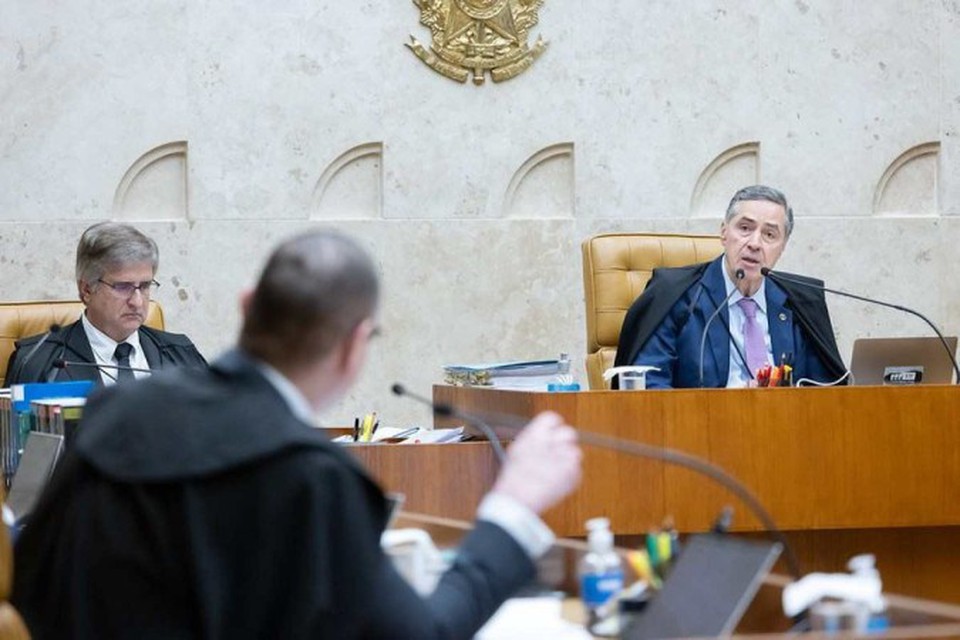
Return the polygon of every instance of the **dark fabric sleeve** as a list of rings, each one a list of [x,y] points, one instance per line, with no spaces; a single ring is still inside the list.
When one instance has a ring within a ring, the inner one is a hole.
[[[644,291],[631,306],[626,315],[621,328],[615,362],[615,366],[631,365],[636,361],[639,354],[653,334],[661,328],[661,324],[670,311],[693,283],[698,281],[710,263],[702,263],[689,267],[655,269]],[[618,376],[612,380],[612,388],[618,388]]]
[[[811,357],[815,359],[810,368],[811,376],[820,371],[824,381],[836,380],[844,375],[847,369],[840,355],[822,287],[824,283],[820,280],[796,274],[784,274],[793,279],[806,283],[806,285],[799,285],[783,280],[776,281],[787,293],[789,304],[794,311],[797,323],[804,333],[805,341],[813,346]],[[848,380],[844,380],[841,384],[848,384]]]
[[[480,521],[460,546],[453,566],[445,573],[433,594],[426,600],[420,598],[393,569],[389,562],[384,562],[375,589],[375,610],[371,612],[369,629],[365,629],[364,638],[470,639],[509,596],[532,580],[535,574],[535,566],[527,554],[508,533],[495,524]]]

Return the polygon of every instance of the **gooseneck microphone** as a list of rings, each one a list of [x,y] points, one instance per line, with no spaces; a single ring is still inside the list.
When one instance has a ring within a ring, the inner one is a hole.
[[[408,397],[431,408],[434,414],[443,417],[450,417],[467,423],[479,429],[489,441],[499,464],[503,465],[505,461],[505,453],[500,439],[492,428],[487,422],[472,414],[466,414],[457,410],[450,405],[438,405],[426,398],[409,391],[402,384],[396,383],[391,386],[391,391],[396,395],[402,397]]]
[[[769,534],[783,546],[783,554],[789,571],[798,581],[802,576],[797,559],[785,537],[756,497],[739,481],[724,470],[710,462],[693,455],[676,450],[628,440],[604,434],[578,429],[577,433],[580,442],[587,445],[630,455],[664,462],[689,469],[707,477],[725,488],[738,497],[758,519]],[[483,420],[475,413],[465,413],[448,404],[437,403],[408,391],[401,384],[394,384],[392,390],[396,395],[409,397],[430,407],[436,415],[454,417],[478,426],[482,424],[489,430],[488,421],[515,431],[521,430],[530,420],[511,414],[498,414],[483,412]]]
[[[108,370],[152,373],[151,369],[109,364],[104,364],[76,361],[70,361],[59,358],[54,360],[52,364],[55,369],[62,369],[69,375],[70,368],[95,368],[115,382],[117,381],[117,377],[111,374]]]
[[[59,333],[61,326],[55,322],[49,325],[47,331],[27,353],[23,358],[16,363],[17,367],[15,371],[12,375],[7,376],[7,380],[14,380],[18,381],[27,364],[31,361],[38,351],[53,334]],[[5,381],[8,387],[10,385]]]
[[[735,271],[735,286],[722,302],[709,317],[702,332],[699,356],[699,385],[702,389],[704,385],[704,366],[705,346],[708,333],[711,324],[726,306],[731,298],[738,290],[737,284],[745,277],[744,269],[740,268]],[[731,341],[737,350],[738,354],[745,363],[745,359],[740,352],[738,347],[733,340],[731,335]],[[750,372],[752,376],[754,372]]]
[[[911,314],[923,320],[936,334],[944,348],[957,376],[956,383],[960,385],[960,366],[941,332],[932,321],[916,310],[899,305],[846,292],[829,288],[821,284],[791,277],[763,266],[760,273],[777,281],[804,286],[849,298],[893,309]]]

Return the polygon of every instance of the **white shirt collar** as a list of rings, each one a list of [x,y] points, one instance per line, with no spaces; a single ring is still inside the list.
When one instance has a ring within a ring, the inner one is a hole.
[[[730,294],[737,288],[729,275],[726,266],[726,257],[724,257],[721,265],[725,286],[725,292],[729,296],[728,306],[733,306],[737,304],[739,300],[745,297],[738,290],[731,296]],[[765,314],[767,310],[765,291],[766,282],[766,278],[762,278],[759,289],[751,297],[756,302],[760,310]]]
[[[260,371],[281,396],[295,416],[310,425],[315,425],[315,420],[312,408],[305,396],[292,382],[276,369],[270,365],[256,358],[251,358]]]
[[[99,363],[112,363],[114,360],[114,355],[116,348],[119,343],[101,331],[91,323],[85,312],[81,315],[81,319],[85,333],[96,358]],[[139,331],[135,331],[123,341],[129,344],[134,348],[134,354],[142,354]]]

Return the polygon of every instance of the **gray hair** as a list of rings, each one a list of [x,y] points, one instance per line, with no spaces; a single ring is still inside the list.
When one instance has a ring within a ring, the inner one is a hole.
[[[156,243],[150,238],[129,224],[114,222],[102,222],[87,228],[82,235],[78,244],[76,258],[76,277],[78,282],[95,283],[109,270],[134,264],[150,263],[155,274],[159,264],[159,252]]]
[[[298,235],[280,244],[269,258],[252,295],[240,335],[239,345],[253,355],[278,368],[308,365],[326,356],[363,321],[375,314],[379,297],[379,281],[374,263],[356,241],[338,232],[329,230],[315,230]]]
[[[738,212],[738,203],[745,201],[767,201],[783,206],[786,214],[786,238],[791,235],[794,224],[794,214],[784,194],[777,189],[763,185],[754,185],[740,189],[733,197],[728,206],[725,217],[725,222],[729,222]]]

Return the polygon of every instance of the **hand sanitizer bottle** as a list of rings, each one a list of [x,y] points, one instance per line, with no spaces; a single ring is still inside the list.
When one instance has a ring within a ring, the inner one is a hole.
[[[620,558],[613,548],[613,537],[608,518],[592,518],[587,521],[589,551],[580,561],[578,570],[581,588],[581,598],[588,612],[588,629],[593,627],[598,621],[597,610],[613,596],[623,590],[624,580],[624,572]]]

